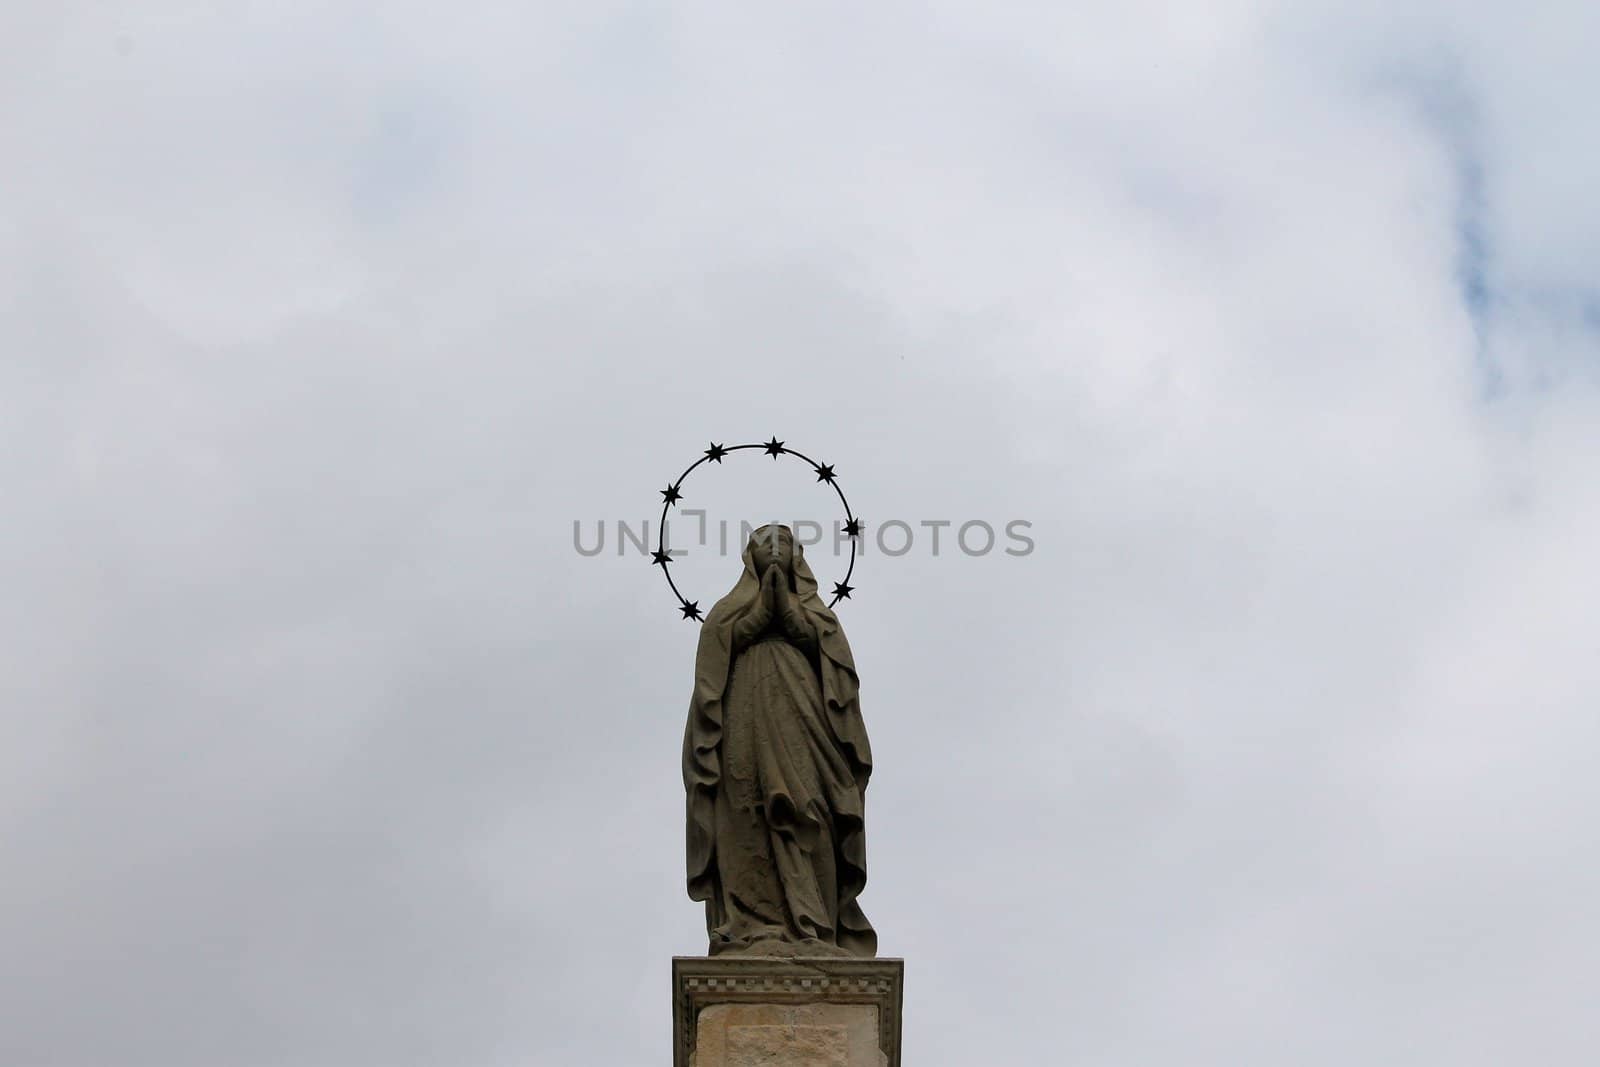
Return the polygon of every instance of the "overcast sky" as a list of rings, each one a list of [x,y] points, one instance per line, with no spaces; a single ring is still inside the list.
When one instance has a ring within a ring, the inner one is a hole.
[[[10,1067],[489,1067],[663,1064],[670,1052],[669,957],[705,951],[702,909],[685,898],[680,747],[697,635],[644,555],[616,548],[615,523],[654,522],[660,489],[710,444],[779,439],[833,465],[870,538],[840,615],[854,649],[877,767],[868,795],[868,913],[886,955],[905,957],[907,1067],[1048,1064],[1118,1067],[1585,1064],[1595,1062],[1600,718],[1600,131],[1600,6],[1568,3],[863,4],[12,3],[0,38],[0,1063]],[[685,496],[731,522],[843,518],[802,464],[743,453],[691,477]],[[1030,522],[1032,553],[965,555],[920,522]],[[687,543],[684,588],[705,608],[734,583],[737,558]],[[892,518],[913,527],[912,549],[891,558],[870,540]],[[810,553],[825,588],[844,575],[830,542]]]

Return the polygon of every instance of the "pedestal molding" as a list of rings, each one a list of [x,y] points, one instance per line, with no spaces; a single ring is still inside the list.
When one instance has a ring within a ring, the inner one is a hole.
[[[880,1048],[889,1067],[899,1067],[904,960],[891,958],[812,957],[808,958],[722,957],[673,957],[674,1067],[689,1067],[696,1037],[696,1025],[700,1009],[713,1004],[868,1004],[877,1008]]]

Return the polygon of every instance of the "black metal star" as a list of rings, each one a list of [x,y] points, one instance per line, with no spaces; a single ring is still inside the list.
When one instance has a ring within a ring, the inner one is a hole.
[[[715,462],[721,462],[727,451],[721,444],[712,442],[710,446],[704,453],[705,457]]]
[[[681,499],[681,495],[676,484],[672,484],[665,489],[659,491],[663,495],[665,503],[669,505],[674,504]]]
[[[833,595],[835,599],[845,598],[849,598],[855,587],[849,585],[841,582],[834,585]]]
[[[766,453],[775,459],[781,454],[785,452],[784,442],[778,440],[774,435],[764,446]]]
[[[843,527],[844,532],[851,538],[855,538],[860,536],[862,531],[862,520],[858,517],[852,517]]]
[[[681,606],[682,618],[686,619],[693,619],[699,622],[700,614],[696,601],[684,601]]]
[[[652,565],[660,565],[664,566],[672,563],[672,558],[669,550],[657,550],[652,553]]]
[[[832,464],[822,464],[815,467],[818,481],[826,482],[832,484],[835,476]]]

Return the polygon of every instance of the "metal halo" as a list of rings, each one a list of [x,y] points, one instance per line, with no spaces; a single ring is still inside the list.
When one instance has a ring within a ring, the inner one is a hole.
[[[839,600],[850,597],[854,589],[849,583],[856,558],[857,539],[861,536],[860,522],[852,513],[848,501],[838,483],[831,464],[820,464],[798,451],[787,447],[774,436],[769,442],[724,446],[713,442],[709,448],[660,494],[664,497],[658,531],[657,548],[652,557],[652,565],[659,566],[680,606],[683,618],[704,622],[697,601],[689,601],[677,588],[669,569],[671,557],[665,545],[666,522],[670,508],[682,499],[680,488],[690,473],[708,461],[721,462],[724,456],[737,451],[761,449],[776,460],[780,455],[792,455],[808,464],[819,480],[827,483],[834,489],[844,507],[851,550],[846,574],[842,582],[837,582],[827,606],[831,609]]]

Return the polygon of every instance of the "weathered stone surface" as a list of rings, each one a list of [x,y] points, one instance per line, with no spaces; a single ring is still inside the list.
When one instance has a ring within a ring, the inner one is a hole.
[[[899,1067],[900,1023],[903,965],[902,960],[830,957],[779,958],[719,956],[674,958],[674,1067]]]
[[[817,1003],[794,1005],[718,1004],[703,1008],[699,1015],[693,1067],[879,1067],[887,1062],[878,1046],[878,1013],[874,1005]]]
[[[747,1025],[730,1027],[726,1035],[724,1062],[727,1067],[759,1067],[764,1064],[788,1064],[798,1060],[820,1067],[848,1067],[850,1055],[845,1027],[793,1025]],[[709,1064],[712,1057],[702,1052],[699,1059]]]

